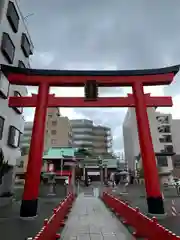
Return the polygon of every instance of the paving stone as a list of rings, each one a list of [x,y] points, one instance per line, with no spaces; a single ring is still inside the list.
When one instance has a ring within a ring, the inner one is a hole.
[[[15,202],[11,205],[0,209],[0,230],[2,239],[11,240],[11,239],[24,240],[28,237],[32,237],[36,235],[43,225],[43,222],[45,218],[49,218],[52,214],[52,209],[58,205],[61,200],[61,199],[56,198],[54,199],[39,199],[39,203],[38,204],[39,206],[38,217],[33,220],[28,221],[20,219],[19,215],[20,209],[20,202]]]
[[[82,193],[78,196],[67,221],[66,226],[62,232],[61,236],[63,240],[72,240],[76,239],[79,240],[83,239],[84,240],[88,239],[93,240],[115,240],[119,239],[124,240],[130,240],[135,239],[128,231],[125,227],[118,219],[113,217],[111,212],[108,210],[100,199],[96,197],[92,197],[87,196]]]

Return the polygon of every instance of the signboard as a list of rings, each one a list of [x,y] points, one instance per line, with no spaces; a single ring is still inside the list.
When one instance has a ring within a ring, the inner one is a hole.
[[[49,164],[48,167],[48,172],[54,172],[54,164]]]

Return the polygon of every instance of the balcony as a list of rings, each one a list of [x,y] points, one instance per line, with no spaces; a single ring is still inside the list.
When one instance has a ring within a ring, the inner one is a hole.
[[[171,129],[170,126],[161,126],[159,127],[158,128],[158,132],[161,133],[171,133]]]
[[[170,124],[170,121],[169,116],[157,116],[156,118],[159,123],[162,124]]]
[[[166,153],[173,154],[174,153],[174,149],[172,145],[167,145],[163,147],[165,148],[161,150],[162,153]]]
[[[90,141],[94,140],[94,136],[90,134],[74,134],[73,137],[75,141],[79,141],[79,140],[83,141],[86,140],[90,140]]]
[[[159,140],[161,143],[172,143],[172,135],[164,135],[160,137]]]
[[[72,131],[74,135],[81,133],[84,133],[82,134],[87,133],[93,133],[93,132],[92,128],[87,128],[81,127],[83,128],[72,128]]]

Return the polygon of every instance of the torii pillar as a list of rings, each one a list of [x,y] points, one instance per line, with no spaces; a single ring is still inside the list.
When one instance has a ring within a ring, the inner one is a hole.
[[[45,131],[44,131],[46,123],[46,116],[48,104],[49,85],[44,83],[40,85],[39,86],[38,94],[37,96],[38,100],[36,104],[36,108],[35,112],[33,128],[32,130],[31,145],[28,158],[29,158],[28,162],[27,171],[25,179],[24,193],[21,205],[20,213],[20,217],[27,218],[34,217],[37,215],[38,201],[39,188],[40,182],[40,177],[42,166],[42,158],[44,143],[44,137]]]
[[[147,106],[145,101],[145,97],[143,88],[143,84],[140,82],[135,82],[132,87],[134,96],[136,116],[138,129],[140,149],[141,149],[141,155],[142,159],[145,178],[145,182],[147,197],[148,213],[153,214],[164,214],[164,206],[162,196],[160,189],[160,186],[158,173],[153,146],[149,123],[147,111]]]

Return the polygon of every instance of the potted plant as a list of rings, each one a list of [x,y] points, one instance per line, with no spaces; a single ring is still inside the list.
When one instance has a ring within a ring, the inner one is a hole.
[[[4,158],[4,154],[2,149],[0,147],[0,191],[1,189],[0,194],[0,206],[4,206],[10,203],[12,199],[13,195],[11,192],[7,191],[3,191],[3,177],[4,177],[6,173],[8,173],[11,168],[12,168],[8,163],[8,161],[5,161]]]
[[[5,161],[4,158],[4,154],[2,149],[0,147],[0,186],[2,184],[2,180],[4,176],[11,168],[11,167],[8,163],[8,161]]]

